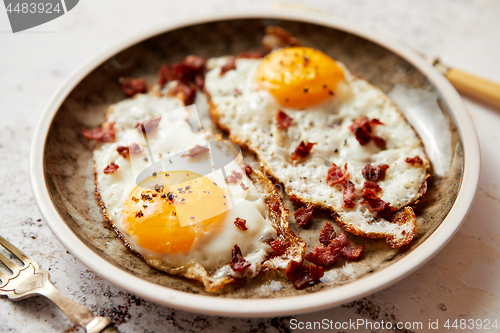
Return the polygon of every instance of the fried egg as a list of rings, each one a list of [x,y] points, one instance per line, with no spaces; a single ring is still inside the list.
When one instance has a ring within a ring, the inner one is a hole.
[[[257,171],[252,172],[249,179],[241,166],[242,161],[236,159],[217,170],[211,167],[211,156],[208,149],[202,149],[200,154],[191,154],[193,147],[207,147],[205,133],[197,129],[193,130],[192,109],[184,106],[178,98],[160,97],[150,94],[139,94],[110,107],[103,128],[113,124],[116,133],[114,142],[98,143],[93,151],[96,192],[107,217],[120,237],[130,249],[141,257],[151,266],[171,274],[179,275],[202,282],[207,291],[215,291],[238,278],[250,278],[256,276],[263,267],[271,269],[286,269],[289,260],[301,261],[306,245],[288,229],[288,213],[271,183]],[[278,237],[286,240],[286,252],[279,256],[274,254],[269,243]],[[247,266],[244,270],[234,270],[232,264],[236,244]],[[238,218],[244,220],[245,229],[238,227],[235,222]],[[140,130],[147,127],[149,121],[156,125],[146,133]],[[237,182],[227,180],[227,175],[235,175]],[[198,169],[206,171],[207,164],[210,172],[197,173]],[[109,167],[112,163],[115,167],[111,173]],[[123,147],[127,147],[127,152],[123,153]]]
[[[391,246],[398,247],[409,243],[416,232],[416,220],[413,210],[408,205],[415,203],[425,192],[430,165],[420,138],[394,103],[378,88],[350,73],[344,65],[315,49],[304,47],[276,49],[262,59],[237,58],[233,69],[222,74],[221,69],[227,61],[228,57],[213,58],[208,61],[209,70],[206,75],[205,87],[210,103],[211,116],[219,127],[228,132],[232,141],[253,151],[268,173],[283,184],[288,195],[297,201],[329,209],[338,223],[352,233],[371,238],[385,238]],[[362,199],[363,184],[368,180],[363,176],[363,170],[368,164],[375,166],[384,164],[388,166],[385,177],[377,182],[381,189],[377,195],[384,202],[390,204],[391,209],[400,213],[383,217]],[[346,207],[344,196],[345,186],[338,184],[332,186],[327,177],[334,163],[354,185],[354,198],[350,207]],[[372,126],[367,134],[377,138],[361,144],[355,132],[357,120],[368,119],[380,124]],[[301,143],[305,145],[309,143],[312,148],[306,155],[293,155]],[[286,115],[287,123],[282,126],[276,122],[279,111]],[[408,163],[407,159],[419,156],[421,163]]]

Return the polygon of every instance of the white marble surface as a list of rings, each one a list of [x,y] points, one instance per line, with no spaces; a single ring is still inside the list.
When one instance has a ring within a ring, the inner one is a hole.
[[[72,71],[97,52],[141,30],[169,19],[185,15],[229,10],[235,1],[227,0],[203,1],[186,0],[179,2],[155,0],[141,1],[107,0],[82,0],[72,11],[58,19],[25,32],[11,34],[5,10],[0,9],[0,182],[0,233],[38,261],[41,267],[49,269],[52,281],[65,294],[87,306],[97,314],[106,314],[117,323],[121,332],[290,332],[289,318],[261,319],[236,319],[205,316],[172,309],[136,298],[94,275],[62,247],[42,220],[31,193],[28,172],[28,158],[32,133],[44,107],[55,90]],[[500,223],[500,174],[497,169],[500,164],[499,143],[500,111],[465,99],[479,133],[482,153],[481,177],[476,200],[468,217],[458,233],[441,252],[423,267],[402,281],[380,292],[337,308],[298,317],[302,321],[327,319],[337,321],[362,318],[377,320],[424,322],[439,320],[441,327],[446,319],[500,319]],[[323,0],[311,1],[294,1],[358,23],[429,55],[439,55],[445,63],[500,82],[500,3],[496,0],[399,0]],[[62,314],[48,301],[42,298],[35,298],[16,303],[0,298],[0,332],[55,332],[67,330],[71,327]],[[238,1],[238,6],[257,7],[276,6],[272,2],[260,0]]]

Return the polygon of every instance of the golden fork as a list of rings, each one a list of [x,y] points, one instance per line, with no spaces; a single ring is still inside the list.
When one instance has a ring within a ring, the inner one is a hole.
[[[40,269],[37,263],[28,257],[6,240],[0,236],[0,245],[23,263],[22,267],[16,264],[0,253],[0,261],[11,273],[10,275],[0,270],[0,295],[5,295],[11,300],[15,301],[38,295],[44,296],[51,300],[65,315],[73,325],[82,327],[88,333],[113,333],[118,331],[112,323],[106,317],[94,317],[91,311],[84,306],[71,300],[58,291],[49,280],[49,275],[47,270]]]

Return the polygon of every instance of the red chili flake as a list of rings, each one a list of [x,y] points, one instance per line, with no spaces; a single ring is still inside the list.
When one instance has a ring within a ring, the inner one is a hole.
[[[284,254],[286,249],[286,245],[284,240],[280,238],[277,238],[269,243],[275,255],[279,256],[280,255]]]
[[[324,271],[321,267],[314,265],[304,265],[292,260],[289,265],[285,271],[286,276],[292,283],[296,289],[302,289],[318,281],[324,275]]]
[[[242,174],[234,170],[232,170],[230,175],[226,177],[226,181],[227,183],[231,183],[235,184],[238,183],[239,180],[242,179]]]
[[[94,129],[87,129],[83,128],[83,134],[87,139],[92,140],[96,140],[102,142],[111,142],[115,140],[115,136],[114,123],[110,123],[107,127],[102,127]]]
[[[196,86],[194,83],[188,82],[190,83],[186,83],[180,82],[169,94],[170,96],[178,98],[182,101],[184,105],[188,105],[193,104],[194,101],[196,96]]]
[[[376,199],[379,197],[379,193],[382,192],[382,188],[376,183],[371,181],[365,181],[363,187],[361,194],[364,200],[365,199]]]
[[[306,206],[301,207],[296,211],[294,212],[294,216],[296,221],[301,227],[306,228],[306,229],[310,227],[312,222],[310,220],[313,214],[314,209],[314,205],[308,205]]]
[[[235,226],[239,228],[240,230],[244,231],[248,229],[246,225],[246,220],[238,217],[237,216],[234,222]]]
[[[336,233],[332,224],[328,222],[326,222],[323,227],[320,233],[319,239],[320,243],[324,245],[324,246],[328,246],[336,236]]]
[[[423,160],[417,155],[417,156],[411,158],[407,158],[406,157],[405,162],[409,163],[413,165],[418,164],[422,165],[423,164]]]
[[[103,172],[106,174],[111,174],[115,172],[116,172],[119,167],[115,162],[111,162],[108,166],[106,166]]]
[[[129,147],[121,146],[119,146],[117,147],[117,151],[123,158],[127,158],[127,157],[129,153]]]
[[[337,167],[336,163],[332,163],[327,173],[326,180],[327,184],[331,186],[342,183],[349,178],[350,174],[347,170],[347,162],[344,166],[343,170]]]
[[[276,127],[280,129],[287,129],[291,124],[293,120],[293,118],[289,117],[286,113],[281,110],[279,110],[276,115]]]
[[[235,245],[232,251],[232,258],[230,264],[232,270],[236,272],[241,272],[245,270],[247,268],[251,266],[251,265],[243,256],[241,250],[238,245]]]
[[[158,74],[159,78],[158,83],[161,87],[166,83],[171,81],[178,80],[184,83],[188,83],[188,82],[200,84],[200,78],[203,78],[204,75],[206,62],[202,57],[190,55],[191,56],[187,56],[182,62],[170,64],[165,64],[161,66]]]
[[[180,156],[183,157],[194,157],[200,155],[200,154],[208,152],[209,150],[208,148],[197,145],[194,146],[194,147],[190,149],[188,154],[184,154]]]
[[[368,164],[362,169],[362,174],[364,178],[370,181],[376,182],[377,181],[384,180],[386,175],[386,171],[389,167],[389,165],[385,164],[381,164],[377,166],[373,166],[369,164]]]
[[[128,148],[129,148],[129,153],[132,154],[138,154],[142,152],[142,151],[141,147],[137,144],[136,143],[132,143]]]
[[[245,171],[247,176],[250,176],[253,170],[252,169],[250,165],[246,164],[244,166]]]
[[[316,143],[310,143],[305,144],[302,140],[295,150],[291,157],[292,160],[297,160],[301,158],[305,158],[305,157],[309,156],[311,150]]]
[[[246,52],[241,52],[236,56],[239,58],[243,58],[258,59],[264,57],[265,53],[265,51],[255,48],[257,49],[252,49]]]
[[[221,67],[220,76],[222,76],[228,71],[236,69],[236,57],[232,56],[228,58],[225,64]]]
[[[321,246],[314,247],[313,252],[307,253],[304,258],[315,265],[320,266],[326,268],[333,266],[336,262],[340,256],[340,249],[330,246],[326,246],[321,245]]]
[[[246,187],[244,183],[242,182],[241,181],[240,186],[241,188],[246,191],[247,189],[248,191],[249,187]]]
[[[122,90],[126,96],[133,96],[138,93],[145,93],[147,90],[147,84],[145,80],[146,79],[140,78],[135,79],[131,78],[121,78],[119,81],[121,85]]]
[[[372,134],[372,130],[373,126],[380,125],[384,124],[377,119],[370,120],[364,116],[363,118],[357,119],[349,126],[349,129],[355,134],[356,138],[361,145],[365,145],[373,139],[375,144],[381,149],[385,149],[386,144],[384,139],[381,138]]]
[[[353,208],[355,207],[355,203],[353,201],[356,196],[355,187],[353,183],[349,180],[344,181],[343,198],[343,208]]]

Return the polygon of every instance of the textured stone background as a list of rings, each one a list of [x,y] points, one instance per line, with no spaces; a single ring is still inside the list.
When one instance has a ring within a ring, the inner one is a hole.
[[[0,9],[0,168],[1,234],[39,262],[40,266],[50,270],[51,280],[65,294],[87,306],[97,314],[107,315],[117,323],[121,332],[290,332],[289,318],[261,319],[240,319],[205,316],[172,309],[137,298],[104,281],[87,269],[62,247],[42,220],[32,196],[29,182],[28,161],[30,142],[34,128],[49,98],[68,75],[96,53],[137,32],[170,19],[195,14],[226,11],[234,7],[234,1],[227,0],[201,1],[185,0],[181,2],[161,1],[86,0],[80,2],[71,12],[52,22],[18,34],[11,34],[5,10]],[[497,110],[465,99],[479,132],[482,152],[482,167],[479,189],[471,213],[458,233],[438,255],[423,267],[402,281],[376,294],[329,310],[296,317],[303,321],[327,319],[337,321],[362,318],[378,321],[418,321],[439,320],[441,324],[447,319],[499,319],[500,275],[500,176],[497,171],[500,156],[497,152],[500,115]],[[500,82],[500,45],[497,40],[500,33],[500,2],[493,0],[402,0],[398,1],[382,0],[318,0],[286,2],[294,10],[306,5],[313,9],[331,12],[335,16],[350,20],[409,46],[427,55],[438,55],[446,63]],[[46,299],[35,298],[15,303],[2,298],[0,302],[0,332],[57,332],[72,329],[63,315]],[[240,7],[254,8],[284,6],[284,2],[251,0],[237,2]]]

